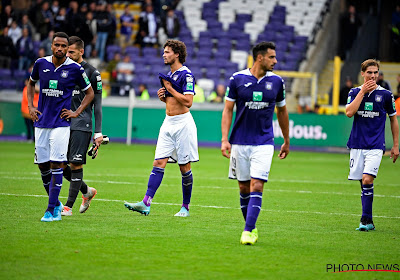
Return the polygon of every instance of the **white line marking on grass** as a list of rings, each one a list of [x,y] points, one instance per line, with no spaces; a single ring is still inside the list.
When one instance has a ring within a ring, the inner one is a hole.
[[[294,190],[272,189],[264,188],[264,192],[286,192],[290,193],[309,194],[324,194],[331,195],[356,196],[360,196],[360,193],[354,193],[332,192],[317,191],[301,190]],[[110,184],[133,185],[141,185],[145,186],[147,184],[140,182],[130,182],[118,181],[100,180],[96,180],[84,179],[84,181],[88,182],[104,184]],[[24,177],[4,176],[0,176],[0,178],[16,180],[34,180],[41,181],[41,178],[36,176],[34,177]],[[221,189],[233,189],[237,190],[238,188],[237,186],[233,187],[207,186],[201,185],[197,185],[194,187],[198,188]],[[374,197],[391,198],[398,198],[399,200],[400,196],[394,195],[390,195],[374,194]],[[162,185],[168,187],[170,186],[172,187],[176,185],[168,184],[164,184]],[[389,186],[386,183],[385,186]]]
[[[333,213],[327,212],[311,211],[289,210],[282,210],[264,209],[260,209],[263,211],[277,213],[285,213],[308,214],[327,215],[350,216],[354,216],[359,217],[359,214],[347,213]],[[191,207],[209,208],[220,209],[231,209],[238,210],[241,208],[237,207],[216,206],[210,205],[191,205]],[[49,196],[45,195],[23,194],[0,193],[1,196],[16,196],[31,197],[46,198]],[[126,201],[121,200],[117,200],[107,199],[95,198],[96,201],[125,203]],[[181,204],[173,203],[152,202],[152,204],[160,205],[177,206],[181,206]],[[400,217],[380,216],[374,216],[374,218],[400,219]],[[58,196],[61,198],[68,198],[63,196]]]
[[[358,186],[358,184],[354,181],[347,180],[347,177],[345,177],[340,180],[330,181],[309,180],[279,179],[270,179],[267,181],[272,183],[277,182],[286,183],[307,184],[330,185],[351,185]],[[88,173],[87,177],[98,177],[98,176],[127,178],[131,177],[140,178],[148,178],[150,174],[114,174],[106,173],[108,174],[100,173]],[[227,177],[208,177],[206,178],[214,181],[218,180],[227,181],[229,180]],[[4,174],[8,175],[11,174],[15,174],[19,175],[21,172],[10,172],[0,171],[0,174]],[[170,175],[169,173],[168,177],[172,179],[180,179],[182,176]],[[40,175],[39,171],[37,172],[24,172],[24,174],[36,175]],[[18,179],[21,177],[0,176],[0,178]],[[397,187],[400,184],[391,184],[385,183],[384,186],[393,186]],[[122,184],[133,184],[135,183],[129,182],[118,182]],[[92,182],[100,182],[98,181],[92,180]],[[108,181],[111,182],[116,182],[118,181]],[[87,178],[85,181],[89,181]],[[235,180],[230,180],[232,182]],[[103,182],[107,182],[105,181],[100,181]]]

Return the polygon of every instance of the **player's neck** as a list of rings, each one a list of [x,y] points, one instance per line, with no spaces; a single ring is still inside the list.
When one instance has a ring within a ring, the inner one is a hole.
[[[52,61],[53,63],[56,67],[56,68],[63,64],[65,62],[66,58],[65,56],[62,58],[58,58],[53,55],[52,57]]]
[[[180,62],[175,62],[174,64],[170,65],[171,73],[173,73],[179,69],[183,66]]]
[[[266,75],[266,71],[265,71],[258,66],[258,64],[254,64],[252,68],[250,68],[250,72],[251,72],[253,76],[255,76],[258,80]]]

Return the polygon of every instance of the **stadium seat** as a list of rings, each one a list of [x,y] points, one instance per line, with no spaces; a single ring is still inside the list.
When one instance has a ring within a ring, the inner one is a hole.
[[[231,61],[237,63],[239,68],[239,69],[243,69],[246,67],[247,63],[248,54],[246,51],[236,50],[232,50],[231,53]]]

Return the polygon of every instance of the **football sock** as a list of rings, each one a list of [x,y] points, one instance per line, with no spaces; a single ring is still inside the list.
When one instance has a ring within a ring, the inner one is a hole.
[[[372,221],[372,206],[373,202],[374,190],[373,184],[366,184],[362,185],[361,199],[362,205],[362,217],[367,218],[367,219]]]
[[[83,175],[83,170],[81,167],[80,169],[72,170],[71,173],[71,179],[70,183],[68,199],[66,205],[67,206],[71,208],[72,208],[76,200],[78,194],[81,187]]]
[[[88,187],[86,183],[82,180],[80,190],[82,193],[83,194],[85,195],[88,194]]]
[[[62,186],[63,174],[63,170],[62,168],[59,168],[55,169],[51,169],[52,177],[49,190],[49,200],[48,207],[46,211],[48,211],[53,214],[55,206],[57,206],[61,203],[58,201],[58,197]]]
[[[256,222],[261,209],[262,201],[262,192],[251,192],[248,207],[247,214],[246,218],[245,231],[249,231],[251,232],[255,227]]]
[[[48,195],[49,195],[49,189],[52,176],[51,170],[47,170],[45,171],[41,171],[41,174],[43,185]]]
[[[71,181],[71,169],[69,165],[67,165],[67,166],[64,170],[63,174],[64,178],[66,178],[70,183]],[[80,190],[82,193],[83,194],[87,194],[88,190],[88,187],[86,183],[82,180]]]
[[[69,165],[68,165],[64,168],[63,172],[63,175],[65,179],[67,179],[70,183],[71,179],[71,171],[72,171]]]
[[[153,167],[153,168],[149,177],[148,183],[148,187],[146,193],[146,194],[143,200],[146,206],[150,206],[152,199],[154,196],[162,181],[165,169],[163,168]]]
[[[250,198],[250,193],[240,193],[240,205],[243,216],[245,221],[246,221],[248,206]]]
[[[182,206],[189,210],[189,206],[191,198],[192,189],[193,183],[193,178],[191,170],[189,170],[189,171],[183,174],[182,175],[182,188],[183,198],[183,202]]]

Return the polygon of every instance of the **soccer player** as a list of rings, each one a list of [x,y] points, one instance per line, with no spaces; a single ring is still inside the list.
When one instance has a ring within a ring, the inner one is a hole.
[[[155,194],[162,181],[165,168],[170,157],[173,162],[178,162],[182,177],[183,204],[180,210],[175,216],[184,217],[189,217],[189,205],[192,191],[193,179],[191,168],[191,162],[195,162],[199,160],[198,152],[197,133],[197,129],[194,120],[189,110],[193,102],[195,78],[187,67],[182,65],[185,61],[187,53],[185,44],[177,40],[167,40],[164,46],[164,52],[163,57],[165,65],[169,65],[171,71],[166,75],[160,74],[160,79],[163,85],[157,92],[158,96],[161,101],[166,103],[166,116],[160,130],[155,153],[155,159],[153,163],[153,168],[149,178],[147,191],[142,202],[134,203],[125,202],[125,206],[130,210],[147,215],[150,213],[150,205]]]
[[[256,227],[256,222],[261,208],[264,183],[268,181],[274,149],[273,117],[275,106],[277,110],[277,116],[284,140],[278,156],[282,160],[288,155],[290,142],[289,135],[289,121],[285,98],[285,88],[283,78],[271,72],[277,62],[275,44],[271,42],[261,42],[252,49],[254,64],[251,68],[234,73],[230,79],[225,98],[225,105],[222,116],[221,127],[222,136],[221,143],[221,152],[224,157],[230,158],[229,178],[238,180],[241,210],[245,221],[245,226],[240,240],[240,244],[253,245],[258,239],[258,231]],[[235,103],[236,105],[236,115],[231,134],[228,141],[228,136],[231,125]]]
[[[91,201],[97,193],[96,189],[88,186],[83,180],[83,164],[86,164],[86,154],[91,140],[92,132],[92,108],[94,108],[95,127],[93,141],[98,149],[103,141],[103,136],[101,131],[102,119],[102,82],[100,72],[90,64],[83,60],[84,48],[84,44],[83,40],[76,36],[69,37],[69,46],[67,54],[68,57],[82,66],[90,82],[95,94],[92,102],[78,117],[71,120],[69,147],[68,148],[68,161],[71,165],[63,164],[64,171],[63,175],[70,183],[69,194],[68,199],[61,214],[63,216],[71,216],[73,206],[77,197],[79,190],[81,190],[83,200],[79,210],[80,213],[83,213],[89,208]],[[72,95],[71,109],[76,110],[80,105],[82,101],[85,97],[85,93],[77,85]]]
[[[396,113],[393,94],[391,92],[376,84],[379,73],[379,62],[374,59],[368,59],[361,64],[361,74],[364,80],[363,85],[350,90],[346,107],[346,115],[350,118],[354,116],[352,129],[350,135],[347,146],[350,150],[350,170],[348,180],[360,180],[361,188],[361,192],[362,214],[359,226],[356,230],[363,231],[375,230],[373,220],[372,210],[374,191],[373,182],[378,173],[379,168],[385,148],[385,131],[386,113],[389,116],[393,140],[393,145],[390,158],[392,158],[394,164],[399,156],[399,128]]]
[[[69,43],[69,39],[68,35],[62,32],[58,32],[53,35],[52,48],[53,55],[40,58],[35,62],[28,85],[28,103],[29,111],[35,127],[35,158],[34,162],[38,164],[41,173],[43,184],[49,196],[48,206],[41,221],[48,222],[57,221],[61,220],[61,212],[63,207],[58,198],[62,185],[63,176],[62,163],[67,160],[68,143],[70,132],[70,119],[75,118],[89,105],[95,95],[83,68],[66,56]],[[81,104],[75,111],[70,111],[72,94],[76,84],[87,93]],[[37,108],[33,106],[34,89],[35,83],[40,80],[40,94]]]

